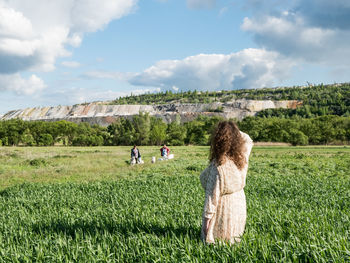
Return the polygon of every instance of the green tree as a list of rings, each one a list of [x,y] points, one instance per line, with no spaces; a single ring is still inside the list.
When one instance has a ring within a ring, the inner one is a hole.
[[[138,145],[148,145],[150,140],[150,136],[151,124],[149,113],[145,113],[141,112],[139,114],[134,116],[132,121],[135,131],[134,135],[135,137],[134,143]]]
[[[160,145],[164,143],[166,139],[166,137],[167,125],[159,118],[152,117],[151,120],[150,142],[153,145]]]
[[[26,129],[24,133],[23,133],[21,137],[21,141],[24,145],[29,146],[34,146],[36,143],[33,136],[32,135],[29,129]]]
[[[185,142],[188,144],[199,145],[207,145],[209,142],[209,135],[205,129],[205,124],[203,121],[199,120],[194,120],[194,121],[186,123],[187,134]]]
[[[302,132],[298,130],[292,129],[290,132],[290,143],[295,146],[298,145],[307,145],[308,143],[308,137]]]
[[[108,131],[112,138],[112,144],[115,145],[131,145],[134,143],[135,139],[135,130],[133,125],[131,121],[125,118],[118,118],[117,121],[107,127],[107,131]]]
[[[45,134],[40,135],[38,142],[37,141],[38,146],[50,146],[54,145],[54,141],[52,135],[50,134],[45,133]]]
[[[25,122],[19,119],[12,119],[14,120],[9,120],[5,122],[5,132],[7,139],[8,146],[9,145],[18,145],[20,141],[22,135],[26,129],[27,127],[27,122]]]
[[[4,137],[0,140],[2,140],[2,145],[4,146],[8,146],[9,145],[8,142],[8,137]]]
[[[166,140],[167,144],[177,146],[184,145],[186,136],[186,127],[182,125],[175,121],[170,123],[169,123],[167,127],[167,131]]]
[[[88,139],[86,135],[79,135],[75,137],[74,138],[72,141],[72,145],[75,146],[88,146]]]

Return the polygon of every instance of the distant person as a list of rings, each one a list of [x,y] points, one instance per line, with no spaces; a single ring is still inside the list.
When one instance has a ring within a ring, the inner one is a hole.
[[[143,162],[141,158],[141,154],[139,150],[135,144],[134,146],[131,150],[131,160],[130,164],[132,165],[137,164],[142,164]]]
[[[240,238],[244,232],[246,221],[246,200],[244,190],[248,166],[248,161],[251,150],[253,146],[253,142],[247,134],[240,132],[236,124],[230,121],[224,121],[219,123],[212,137],[210,152],[210,165],[200,174],[200,180],[205,192],[205,200],[202,218],[202,222],[201,239],[207,243],[213,243],[217,240],[227,241],[231,243],[240,242]]]
[[[166,145],[165,143],[162,148],[160,148],[161,155],[162,159],[168,159],[169,154],[170,152],[170,150]]]

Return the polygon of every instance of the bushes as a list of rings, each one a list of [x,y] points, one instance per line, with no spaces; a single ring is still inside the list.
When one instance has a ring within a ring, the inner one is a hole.
[[[78,124],[66,121],[51,122],[37,121],[25,121],[18,119],[12,119],[14,120],[0,121],[0,139],[5,146],[10,145],[39,146],[50,146],[59,142],[65,145],[73,145],[74,140],[74,145],[91,146],[96,146],[103,145],[106,143],[110,143],[110,137],[106,128],[94,125],[93,127],[87,123],[82,123]]]
[[[30,166],[40,167],[38,166],[45,166],[49,163],[48,162],[46,159],[42,158],[37,158],[35,159],[29,160],[28,163]]]
[[[254,141],[277,142],[285,142],[294,145],[322,144],[337,143],[342,142],[347,144],[350,140],[350,118],[337,116],[324,116],[320,117],[307,119],[298,117],[288,119],[274,117],[270,118],[248,117],[237,123],[241,130],[249,134]],[[150,141],[147,143],[141,143],[141,145],[151,145],[160,144],[164,142],[171,145],[182,145],[186,144],[199,145],[208,145],[212,132],[216,125],[223,118],[217,117],[202,116],[190,122],[180,124],[179,119],[167,125],[162,120],[151,117]],[[108,127],[108,131],[112,131],[114,145],[129,145],[138,142],[136,129],[134,124],[134,120],[126,120],[122,119]],[[145,116],[137,115],[138,122],[142,118],[146,118]],[[164,131],[166,127],[166,139],[164,140]],[[145,128],[144,133],[148,132]]]
[[[212,132],[216,125],[223,118],[202,116],[190,122],[181,124],[178,115],[175,121],[167,124],[158,118],[141,113],[130,120],[121,118],[106,128],[95,125],[91,126],[87,123],[76,124],[63,121],[57,122],[27,122],[20,120],[0,121],[0,139],[2,145],[51,146],[60,141],[63,145],[85,146],[116,145],[159,145],[165,143],[172,145],[182,145],[186,144],[199,145],[208,145]],[[338,144],[350,142],[350,117],[344,117],[329,115],[315,118],[307,118],[295,117],[286,119],[275,117],[268,118],[248,117],[237,123],[241,130],[249,134],[254,141],[277,142],[284,142],[296,145],[319,144]]]
[[[186,136],[187,136],[187,131],[186,127],[176,122],[173,122],[169,124],[167,128],[167,135],[166,140],[169,145],[179,146],[184,145]]]
[[[205,124],[204,122],[197,120],[194,121],[186,123],[187,135],[185,140],[186,144],[199,145],[207,145],[209,141],[209,137],[208,130],[206,130],[204,126]]]
[[[8,138],[7,137],[3,137],[2,139],[1,137],[2,145],[4,146],[8,146]]]
[[[308,143],[308,137],[302,132],[294,129],[290,131],[290,138],[289,142],[293,145],[295,146],[298,145],[307,145]]]
[[[73,139],[72,145],[75,146],[102,146],[104,143],[103,137],[101,136],[92,135],[88,136],[84,135],[80,135]]]
[[[241,130],[249,134],[254,141],[286,142],[295,145],[320,144],[340,143],[338,142],[346,143],[350,143],[350,118],[330,115],[320,117],[307,119],[298,117],[295,117],[290,119],[271,117],[273,118],[268,118],[248,117],[238,123]]]
[[[51,134],[43,134],[41,135],[40,136],[37,142],[38,147],[39,146],[51,146],[55,143],[54,142],[53,138]]]
[[[24,145],[27,146],[33,146],[37,144],[33,136],[28,129],[27,129],[25,133],[21,136],[21,140]]]
[[[163,144],[166,140],[167,132],[167,126],[161,119],[157,118],[151,118],[151,122],[150,139],[150,144],[153,145],[159,145]]]

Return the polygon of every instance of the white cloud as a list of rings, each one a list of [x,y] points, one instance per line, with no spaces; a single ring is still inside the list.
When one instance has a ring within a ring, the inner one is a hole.
[[[46,88],[46,86],[44,82],[40,78],[33,74],[27,79],[22,78],[17,72],[16,74],[0,74],[0,91],[3,90],[8,90],[16,92],[17,94],[21,94],[30,95],[42,90]]]
[[[135,5],[137,0],[76,0],[70,0],[72,7],[70,11],[71,13],[71,19],[72,31],[77,32],[93,32],[98,30],[102,28],[108,24],[111,20],[118,19],[130,13]]]
[[[24,39],[33,37],[34,32],[30,20],[23,16],[23,14],[14,10],[15,9],[4,7],[0,2],[0,18],[1,16],[0,25],[0,37],[3,38],[10,38],[14,37],[15,38]]]
[[[279,81],[282,81],[288,77],[289,71],[294,63],[275,52],[266,51],[261,49],[246,49],[239,52],[227,55],[219,54],[202,54],[188,57],[182,60],[165,60],[157,62],[155,65],[148,68],[143,72],[135,74],[129,78],[129,84],[136,85],[158,87],[164,89],[170,89],[174,86],[182,91],[194,89],[201,90],[219,90],[226,89],[259,88],[272,85]]]
[[[187,6],[192,9],[209,8],[213,8],[215,5],[216,4],[216,0],[187,0]]]
[[[311,63],[335,66],[345,66],[350,67],[350,62],[348,58],[350,55],[350,47],[348,44],[350,40],[350,5],[348,1],[340,0],[329,1],[321,0],[305,0],[303,1],[298,1],[288,9],[282,11],[270,13],[260,13],[251,18],[245,18],[241,28],[244,30],[252,33],[255,40],[262,48],[269,50],[276,51],[295,60]],[[254,0],[261,4],[264,1]]]
[[[77,68],[81,66],[81,64],[79,62],[75,61],[65,61],[61,62],[62,65],[66,67],[73,68]]]
[[[55,68],[56,58],[71,55],[66,46],[79,47],[86,32],[92,32],[103,29],[110,21],[120,18],[130,13],[136,5],[137,0],[64,0],[58,1],[36,0],[0,0],[0,74],[8,74],[8,78],[14,77],[15,82],[17,78],[17,73],[25,71],[49,71]]]

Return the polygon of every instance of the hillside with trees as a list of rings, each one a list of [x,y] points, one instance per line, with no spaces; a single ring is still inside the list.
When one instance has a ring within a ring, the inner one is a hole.
[[[289,109],[272,109],[259,113],[259,117],[289,117],[296,115],[307,118],[327,115],[350,116],[350,83],[342,83],[344,84],[322,85],[303,87],[292,87],[270,88],[243,90],[204,92],[193,91],[181,92],[176,93],[169,91],[157,93],[152,93],[133,96],[134,95],[119,98],[111,102],[111,104],[149,104],[188,103],[197,103],[226,102],[238,99],[265,100],[298,100],[303,102],[303,106],[295,110]]]
[[[260,100],[298,100],[303,102],[302,106],[295,109],[270,109],[259,112],[256,116],[245,118],[237,123],[241,130],[249,134],[254,141],[269,142],[283,142],[300,145],[350,144],[350,84],[336,84],[334,85],[321,85],[303,88],[302,87],[212,92],[183,92],[175,93],[169,92],[126,97],[118,99],[112,103],[144,104],[179,102],[194,103],[216,101],[222,102],[240,98]],[[223,118],[216,116],[212,117],[200,116],[194,120],[181,124],[179,118],[168,124],[161,119],[145,113],[140,113],[129,119],[121,117],[107,127],[82,123],[78,124],[66,121],[47,122],[43,121],[25,121],[18,119],[0,121],[0,145],[7,146],[17,145],[30,146],[48,146],[57,144],[73,146],[128,145],[160,145],[164,143],[171,145],[208,145],[212,131],[216,124]]]

